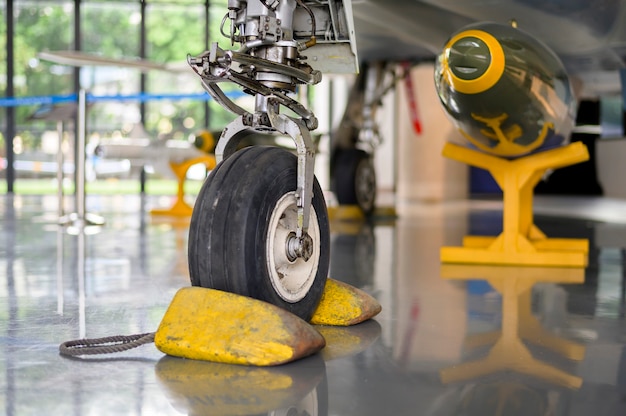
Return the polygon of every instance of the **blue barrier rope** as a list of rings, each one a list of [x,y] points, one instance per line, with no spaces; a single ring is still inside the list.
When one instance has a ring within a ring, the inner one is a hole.
[[[38,96],[20,97],[8,97],[0,98],[0,107],[12,107],[34,105],[47,105],[64,103],[77,101],[77,94],[70,94],[68,95]]]
[[[138,93],[137,94],[104,96],[89,94],[86,95],[87,102],[94,103],[92,102],[121,101],[136,101],[140,102],[164,100],[170,100],[174,101],[183,100],[198,100],[207,101],[213,99],[206,93],[168,94]],[[40,105],[48,105],[59,104],[77,101],[77,94],[68,94],[64,95],[29,96],[25,97],[6,97],[0,98],[0,107],[10,107]],[[238,98],[246,95],[242,92],[232,92],[227,94],[230,98]]]

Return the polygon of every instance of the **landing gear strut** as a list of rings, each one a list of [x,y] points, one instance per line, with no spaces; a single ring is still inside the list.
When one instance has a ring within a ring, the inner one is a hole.
[[[375,62],[363,67],[356,80],[350,92],[347,106],[339,126],[331,135],[333,154],[331,161],[331,186],[340,205],[357,205],[365,215],[371,215],[375,209],[377,184],[373,159],[375,150],[382,141],[376,118],[376,114],[383,96],[394,87],[395,83],[399,77],[394,74],[395,69],[393,65],[382,62]]]
[[[329,226],[324,196],[313,174],[315,153],[310,131],[317,128],[317,120],[311,111],[291,97],[299,85],[313,85],[320,82],[324,63],[334,64],[355,61],[350,1],[315,2],[306,0],[228,0],[228,12],[222,21],[221,34],[242,45],[237,51],[223,50],[215,42],[207,52],[187,59],[191,68],[198,74],[205,89],[217,102],[238,116],[223,131],[215,150],[217,166],[209,175],[201,190],[192,214],[188,253],[192,285],[219,289],[264,300],[284,308],[305,319],[312,316],[321,297],[329,267]],[[277,148],[255,146],[237,151],[241,138],[256,132],[281,134],[292,138],[296,147],[295,155]],[[255,97],[254,111],[247,111],[229,98],[219,86],[220,82],[233,82]],[[301,54],[305,50],[315,63],[322,65],[315,69],[307,63],[307,57]],[[292,115],[280,114],[281,108],[287,108]],[[336,60],[341,55],[348,59]]]

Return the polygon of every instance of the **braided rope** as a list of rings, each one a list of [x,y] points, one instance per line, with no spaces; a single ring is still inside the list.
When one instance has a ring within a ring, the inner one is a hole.
[[[63,342],[59,347],[59,354],[66,356],[92,355],[101,354],[106,354],[120,352],[132,349],[148,343],[154,342],[155,332],[125,336],[122,335],[91,339],[82,339]]]

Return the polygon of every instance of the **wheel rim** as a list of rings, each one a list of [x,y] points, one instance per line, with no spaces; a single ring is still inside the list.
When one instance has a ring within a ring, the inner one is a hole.
[[[313,241],[313,253],[308,262],[301,258],[291,260],[287,252],[287,246],[290,236],[297,228],[297,206],[295,193],[291,192],[286,194],[278,200],[270,218],[268,231],[266,253],[267,251],[267,265],[271,283],[277,294],[287,302],[294,303],[304,298],[313,284],[318,270],[320,247],[319,249],[320,231],[316,213],[312,205],[311,208],[308,232]]]
[[[355,195],[359,205],[366,211],[373,207],[375,198],[376,184],[375,169],[368,159],[363,159],[358,165],[355,174]]]

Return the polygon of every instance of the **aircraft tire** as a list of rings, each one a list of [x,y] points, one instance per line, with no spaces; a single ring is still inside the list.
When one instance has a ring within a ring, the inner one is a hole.
[[[354,148],[352,149],[340,149],[335,156],[332,183],[332,188],[340,205],[357,205],[366,215],[370,215],[375,210],[376,192],[376,175],[372,158],[367,152]]]
[[[253,146],[241,150],[219,164],[210,174],[200,190],[191,218],[188,247],[188,260],[192,285],[222,290],[266,301],[283,308],[308,321],[314,312],[321,297],[328,274],[330,258],[330,236],[327,210],[324,196],[318,182],[314,181],[312,204],[308,233],[313,241],[313,255],[306,261],[301,257],[293,259],[287,253],[287,238],[296,231],[297,215],[295,191],[297,183],[297,157],[285,150],[273,147]]]

